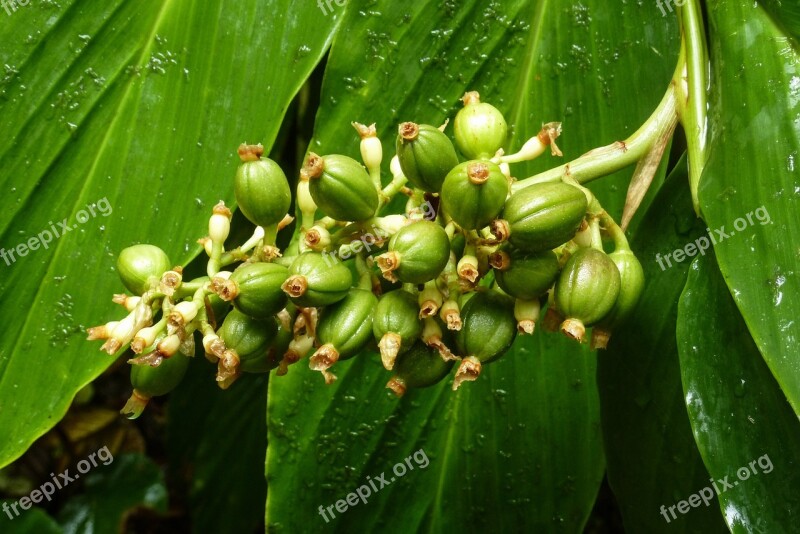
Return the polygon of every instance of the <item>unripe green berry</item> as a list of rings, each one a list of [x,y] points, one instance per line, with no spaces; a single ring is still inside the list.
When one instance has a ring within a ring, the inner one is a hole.
[[[447,175],[442,186],[441,195],[443,208],[463,229],[478,229],[485,226],[496,217],[502,210],[509,192],[509,183],[499,166],[489,161],[479,161],[475,160],[462,163],[453,168]]]
[[[458,164],[458,157],[452,143],[446,134],[434,126],[409,122],[404,122],[399,127],[399,131],[396,143],[396,151],[403,174],[407,177],[410,183],[415,187],[431,193],[439,192],[446,175],[452,168]]]
[[[456,143],[460,151],[469,159],[490,158],[505,144],[507,133],[507,124],[501,112],[491,104],[481,103],[477,92],[468,92],[463,96],[464,107],[457,113],[454,124],[454,132]]]
[[[419,310],[416,297],[404,290],[398,289],[384,294],[375,308],[373,316],[373,335],[378,344],[385,369],[392,370],[397,356],[409,350],[422,333],[422,323],[418,316]]]
[[[608,255],[617,267],[620,274],[620,287],[619,294],[611,311],[592,330],[592,348],[606,348],[612,330],[620,325],[630,314],[636,306],[641,296],[644,286],[644,273],[641,264],[631,250],[617,250]]]
[[[496,360],[504,355],[515,339],[517,332],[517,324],[513,309],[514,303],[510,298],[495,291],[489,291],[474,294],[461,308],[462,328],[455,335],[456,346],[463,357],[452,386],[455,391],[463,382],[476,380],[481,373],[482,365]]]
[[[620,274],[620,292],[614,306],[609,314],[608,319],[615,323],[620,320],[624,319],[636,307],[642,292],[644,285],[644,273],[641,264],[631,250],[618,250],[608,255],[617,267]]]
[[[620,291],[620,273],[614,262],[604,252],[591,248],[582,248],[573,254],[566,262],[555,287],[555,299],[558,309],[566,318],[561,327],[562,332],[576,340],[584,341],[585,327],[593,325],[605,317],[612,310]]]
[[[179,352],[168,358],[163,358],[158,366],[154,367],[147,365],[131,365],[131,385],[141,393],[151,397],[165,395],[176,387],[184,376],[189,364],[190,358]]]
[[[339,359],[343,360],[358,354],[372,338],[373,327],[372,322],[373,312],[378,303],[377,297],[369,290],[357,288],[352,288],[344,299],[322,310],[317,327],[317,338],[320,343],[333,345],[339,353]]]
[[[154,367],[149,365],[132,365],[130,377],[132,385],[134,389],[133,393],[121,411],[122,414],[127,415],[131,420],[139,417],[152,397],[165,395],[174,389],[182,380],[188,368],[190,358],[179,352],[170,357],[161,359],[159,365]]]
[[[559,182],[538,184],[527,187],[511,195],[503,208],[502,219],[492,223],[492,233],[500,240],[508,239],[513,246],[526,251],[536,252],[555,248],[567,242],[575,235],[586,213],[588,202],[584,193],[579,188]]]
[[[166,253],[157,246],[146,244],[140,244],[123,249],[117,260],[117,270],[122,282],[129,291],[136,295],[141,295],[155,284],[157,286],[162,274],[171,269],[171,263]]]
[[[550,250],[537,253],[527,253],[511,247],[503,247],[490,256],[490,263],[495,270],[495,279],[500,288],[510,295],[518,299],[529,300],[537,298],[546,292],[555,282],[559,272],[559,264],[556,254]]]
[[[344,299],[322,310],[317,326],[317,340],[321,345],[309,360],[310,369],[323,372],[327,382],[335,381],[335,376],[327,372],[328,368],[338,361],[350,358],[361,352],[372,341],[373,329],[372,319],[374,310],[379,301],[369,289],[352,288]]]
[[[460,354],[464,356],[473,356],[483,363],[489,363],[503,356],[514,340],[517,332],[516,321],[513,310],[514,302],[506,296],[494,291],[478,292],[464,304],[461,310],[462,328],[455,335],[456,344]]]
[[[316,205],[330,217],[343,221],[361,221],[373,217],[378,206],[378,196],[375,186],[364,167],[354,159],[341,155],[330,155],[322,157],[311,153],[302,172],[309,181],[309,191]]]
[[[289,269],[289,277],[282,286],[282,290],[286,293],[294,304],[301,307],[316,307],[329,305],[346,297],[353,282],[353,275],[345,264],[329,256],[314,252],[305,252],[294,260]]]
[[[233,297],[233,305],[240,311],[254,318],[265,319],[274,315],[286,306],[287,296],[282,290],[281,286],[289,276],[289,271],[286,267],[272,263],[252,263],[245,264],[234,271],[229,280],[234,283],[236,293]]]
[[[432,386],[444,379],[453,367],[453,360],[444,361],[436,349],[428,346],[418,340],[410,349],[399,356],[396,363],[394,376],[388,381],[387,386],[397,397],[402,397],[408,388],[422,388]]]
[[[262,158],[263,148],[259,145],[240,145],[239,152],[242,162],[236,173],[234,183],[234,192],[238,206],[247,219],[257,226],[267,227],[278,223],[283,219],[290,207],[291,201],[291,191],[286,176],[278,164],[269,158]]]
[[[263,367],[268,350],[276,335],[278,328],[277,323],[274,318],[263,320],[253,318],[235,309],[227,315],[222,325],[218,330],[217,334],[229,350],[235,351],[239,361],[239,370],[244,371],[255,372]]]
[[[280,366],[284,359],[287,351],[294,337],[292,330],[285,328],[279,324],[277,332],[264,357],[250,361],[246,368],[242,368],[245,372],[256,373],[263,373],[268,372]],[[285,362],[286,366],[295,362]],[[286,374],[284,373],[278,372],[278,374]]]
[[[418,220],[403,227],[391,237],[389,244],[389,252],[378,256],[377,262],[387,280],[419,284],[424,283],[438,276],[447,264],[450,254],[450,242],[444,229],[437,223],[425,220]]]

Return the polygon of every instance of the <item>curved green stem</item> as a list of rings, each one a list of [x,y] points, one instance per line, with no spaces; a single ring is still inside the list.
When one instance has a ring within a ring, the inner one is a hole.
[[[207,273],[209,277],[213,277],[220,271],[222,262],[221,261],[224,250],[223,247],[223,243],[216,241],[212,241],[212,249],[210,258],[207,264]]]
[[[219,267],[221,268],[239,261],[243,261],[247,259],[247,253],[259,244],[264,237],[265,231],[263,227],[257,226],[252,235],[247,241],[240,246],[223,253],[219,261]]]
[[[381,175],[380,168],[375,168],[369,169],[369,175],[377,192],[380,196],[382,190]]]
[[[198,290],[204,287],[209,281],[204,277],[200,277],[191,281],[184,282],[177,288],[174,296],[178,299],[183,299],[193,294]]]
[[[391,182],[381,190],[379,190],[379,201],[378,211],[391,201],[391,199],[407,184],[407,179],[402,173],[394,176]]]
[[[361,254],[355,254],[355,264],[356,270],[359,276],[358,281],[358,289],[372,290],[372,276],[364,258]]]
[[[276,242],[277,238],[278,230],[278,225],[274,224],[264,228],[264,239],[263,244],[269,246],[274,246]]]
[[[709,67],[707,45],[701,8],[699,0],[687,0],[680,8],[678,13],[682,37],[682,46],[685,50],[685,63],[678,86],[678,114],[686,134],[691,195],[696,214],[700,216],[700,208],[698,194],[699,181],[707,159],[707,92]]]
[[[592,248],[598,250],[603,251],[602,237],[600,229],[600,225],[598,217],[593,217],[589,223],[590,227],[591,243]]]
[[[273,259],[272,262],[289,268],[297,256],[293,255],[294,256],[284,256],[278,257]]]
[[[674,127],[678,114],[678,93],[676,86],[686,68],[686,55],[682,46],[672,80],[659,104],[644,124],[633,134],[624,141],[618,141],[606,146],[595,149],[567,163],[512,184],[512,193],[538,183],[556,182],[565,178],[572,179],[582,184],[620,170],[641,160],[664,135]]]
[[[676,97],[674,84],[670,83],[659,105],[644,124],[632,135],[624,141],[618,141],[609,145],[595,149],[572,161],[565,164],[512,184],[512,193],[538,183],[555,182],[569,176],[580,183],[586,183],[597,178],[610,174],[637,162],[645,155],[674,120],[676,116]]]
[[[610,235],[614,242],[615,251],[620,251],[625,250],[630,251],[630,246],[624,232],[621,228],[607,212],[603,211],[598,217],[605,231]]]

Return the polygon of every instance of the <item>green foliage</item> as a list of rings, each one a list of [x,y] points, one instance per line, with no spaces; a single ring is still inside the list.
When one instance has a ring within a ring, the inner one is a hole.
[[[167,454],[172,473],[192,473],[188,502],[194,530],[249,531],[262,523],[273,531],[582,531],[606,473],[628,531],[786,531],[798,521],[800,374],[797,362],[799,263],[797,159],[800,152],[798,48],[800,10],[788,1],[688,0],[706,18],[710,80],[707,132],[685,131],[691,154],[708,154],[708,161],[689,161],[699,170],[700,220],[693,211],[685,157],[676,164],[665,156],[628,234],[646,275],[643,295],[632,315],[615,331],[607,351],[596,353],[552,332],[519,337],[508,355],[484,369],[480,379],[453,392],[448,381],[395,398],[385,387],[390,375],[371,351],[336,364],[337,382],[329,386],[302,361],[280,377],[247,376],[225,393],[217,389],[206,361],[193,361],[186,380],[169,399]],[[464,91],[475,90],[509,122],[505,151],[512,154],[548,121],[561,121],[563,161],[546,153],[533,162],[512,165],[515,178],[526,178],[632,134],[657,106],[672,78],[682,35],[674,12],[663,17],[655,2],[442,1],[351,0],[345,5],[277,0],[187,2],[66,0],[20,6],[0,28],[0,180],[7,203],[0,213],[0,310],[0,467],[10,464],[63,416],[75,395],[115,361],[83,341],[85,329],[115,315],[110,295],[123,289],[113,268],[122,248],[145,241],[161,247],[176,264],[185,265],[198,255],[210,208],[221,199],[233,206],[238,143],[262,143],[290,159],[307,151],[359,158],[359,139],[350,122],[374,123],[388,155],[403,121],[439,125],[457,115]],[[142,502],[163,511],[167,506],[162,472],[148,459],[121,456],[113,466],[114,477],[93,473],[84,494],[70,501],[57,517],[68,531],[110,531],[127,508]],[[767,454],[774,469],[739,481],[735,488],[667,523],[659,508],[674,505]],[[613,217],[620,219],[633,169],[628,167],[588,186]],[[334,505],[383,473],[390,484],[341,512]],[[54,521],[38,509],[15,521],[13,531],[55,531]],[[335,513],[323,518],[317,509],[333,505]],[[291,182],[300,168],[283,168]]]

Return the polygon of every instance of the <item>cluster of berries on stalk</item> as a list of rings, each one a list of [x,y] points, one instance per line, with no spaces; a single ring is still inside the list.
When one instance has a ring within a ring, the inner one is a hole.
[[[226,248],[232,212],[221,202],[213,208],[207,237],[200,240],[208,256],[207,276],[184,282],[181,267],[173,267],[164,251],[152,245],[135,245],[120,252],[117,271],[130,294],[113,297],[130,312],[124,319],[89,329],[89,339],[105,339],[102,349],[113,355],[127,346],[137,355],[129,360],[134,393],[122,412],[137,418],[151,397],[167,393],[179,383],[195,350],[196,332],[209,361],[217,365],[217,383],[227,389],[243,372],[286,374],[289,366],[303,359],[329,383],[337,379],[331,369],[337,362],[375,351],[393,375],[386,386],[397,395],[441,382],[456,366],[453,389],[480,376],[483,366],[504,356],[518,334],[533,334],[544,305],[543,327],[585,343],[590,326],[592,348],[605,348],[612,330],[636,304],[643,286],[643,271],[619,226],[602,208],[592,193],[568,176],[515,181],[509,164],[530,160],[549,150],[560,157],[555,141],[561,131],[560,123],[548,123],[515,154],[503,153],[508,128],[502,113],[469,91],[454,121],[454,145],[441,127],[406,122],[399,125],[390,179],[382,180],[383,149],[374,127],[353,123],[360,136],[362,163],[346,156],[309,154],[300,172],[295,198],[300,227],[284,251],[275,246],[278,232],[290,225],[291,187],[280,166],[264,156],[261,145],[241,145],[238,151],[242,162],[235,175],[235,195],[240,210],[257,230],[239,247]],[[604,251],[604,235],[613,242],[613,252]],[[401,194],[407,202],[391,202]]]

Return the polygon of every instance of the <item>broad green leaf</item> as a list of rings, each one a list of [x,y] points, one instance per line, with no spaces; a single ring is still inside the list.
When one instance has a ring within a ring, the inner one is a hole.
[[[400,401],[390,398],[383,387],[391,375],[368,353],[333,368],[340,380],[328,388],[302,361],[270,384],[267,521],[268,529],[293,531],[344,530],[440,531],[452,528],[469,531],[517,530],[580,531],[590,513],[603,472],[593,354],[559,336],[538,332],[533,339],[523,339],[504,359],[485,368],[482,377],[453,394],[446,383],[429,390],[411,391]],[[513,130],[507,150],[516,150],[548,120],[565,121],[560,146],[568,159],[631,134],[657,104],[670,79],[677,53],[674,24],[654,20],[655,6],[608,5],[597,1],[571,6],[549,2],[396,3],[387,1],[350,3],[331,52],[311,150],[321,154],[342,153],[358,158],[358,139],[349,122],[377,123],[387,160],[393,151],[397,124],[406,120],[438,125],[456,114],[463,92],[474,89],[504,112]],[[334,504],[382,473],[397,480],[375,495],[340,514]],[[619,216],[630,170],[595,187],[607,208]],[[562,162],[547,154],[534,164],[512,169],[518,178]],[[407,458],[415,468],[401,478],[391,472],[394,466]],[[423,469],[413,460],[414,451],[423,451],[430,463]],[[619,28],[620,11],[635,23]],[[635,85],[627,77],[633,72],[641,73]],[[642,73],[642,62],[654,65]],[[324,508],[333,506],[333,520]]]
[[[220,390],[214,378],[215,368],[206,361],[201,348],[180,387],[170,395],[168,410],[167,445],[173,480],[179,485],[181,494],[187,494],[193,532],[253,532],[263,523],[266,488],[263,467],[263,457],[267,447],[266,432],[266,408],[267,376],[245,374],[228,390]]]
[[[102,532],[120,532],[126,513],[133,508],[142,506],[164,513],[167,509],[167,490],[163,474],[158,466],[150,459],[141,455],[125,454],[113,459],[113,463],[96,467],[86,476],[86,486],[83,492],[70,500],[59,513],[59,521],[65,533]]]
[[[758,4],[739,0],[709,3],[710,53],[712,65],[712,92],[710,102],[710,157],[700,183],[700,197],[704,218],[717,243],[714,248],[725,280],[758,348],[796,413],[800,414],[800,361],[797,357],[797,341],[800,334],[800,301],[794,297],[800,293],[800,280],[795,274],[800,268],[800,261],[795,243],[800,242],[800,223],[797,218],[799,194],[797,160],[800,149],[800,123],[796,120],[800,109],[800,58],[794,41],[781,32]]]
[[[13,517],[9,518],[8,513],[3,513],[0,517],[0,525],[2,525],[3,532],[9,534],[61,534],[63,531],[56,521],[48,515],[46,511],[39,507],[35,506],[26,511],[21,510],[18,505],[16,510],[20,512],[19,516],[14,515],[13,510],[10,512]],[[16,502],[12,500],[4,500],[0,502],[0,507],[4,504],[8,505],[11,511],[10,505]]]
[[[762,0],[761,4],[771,16],[774,22],[779,26],[785,29],[785,31],[793,36],[795,40],[800,39],[800,5],[795,2],[784,2],[780,0]]]
[[[399,401],[384,389],[390,375],[382,367],[377,355],[365,354],[338,367],[339,381],[327,388],[319,375],[304,368],[293,368],[287,377],[273,379],[269,410],[268,489],[267,512],[268,528],[307,532],[328,528],[345,531],[357,528],[369,531],[386,528],[399,532],[457,528],[472,531],[550,528],[569,532],[580,529],[594,501],[603,470],[592,353],[582,350],[566,361],[563,348],[572,342],[555,334],[537,335],[488,368],[478,383],[466,384],[456,394],[449,389],[452,378],[434,388],[409,392]],[[319,507],[327,508],[363,486],[373,494],[344,513],[320,514]],[[406,458],[413,468],[400,477]],[[371,491],[368,479],[372,479],[380,492]],[[381,488],[381,474],[390,485]],[[517,401],[524,391],[524,402]]]
[[[668,265],[657,260],[671,251],[693,241],[703,232],[702,222],[695,217],[689,192],[686,162],[684,157],[670,176],[643,220],[631,246],[644,267],[646,282],[642,298],[629,319],[613,334],[608,350],[599,354],[598,382],[609,483],[620,505],[626,529],[631,532],[725,532],[716,507],[693,510],[692,515],[665,519],[661,514],[661,506],[670,506],[704,486],[708,475],[693,439],[682,394],[680,370],[675,333],[678,298],[685,284],[689,262]]]
[[[241,141],[272,143],[289,102],[325,50],[340,16],[323,16],[315,6],[275,0],[243,3],[224,0],[204,2],[143,0],[139,2],[70,0],[22,6],[0,29],[0,63],[8,66],[0,84],[0,180],[7,206],[0,213],[0,237],[7,256],[0,263],[0,307],[5,310],[0,325],[0,467],[12,461],[64,414],[74,394],[111,364],[112,358],[97,351],[100,343],[84,341],[85,328],[123,316],[109,301],[112,293],[123,290],[114,273],[115,255],[126,245],[148,241],[164,248],[176,264],[185,263],[200,250],[194,241],[205,234],[210,207],[221,198],[232,202],[232,177],[237,164],[236,148]],[[8,252],[29,242],[36,248],[13,260]],[[46,247],[36,238],[46,232],[54,237]],[[56,239],[62,221],[73,230]]]
[[[712,255],[693,261],[679,306],[677,333],[685,398],[695,438],[713,482],[709,479],[689,492],[704,491],[706,498],[719,491],[719,507],[732,532],[780,532],[794,529],[800,520],[800,452],[796,444],[800,441],[800,423],[762,358],[739,313]],[[686,516],[693,516],[697,511],[692,509]],[[681,500],[689,498],[688,492]]]

